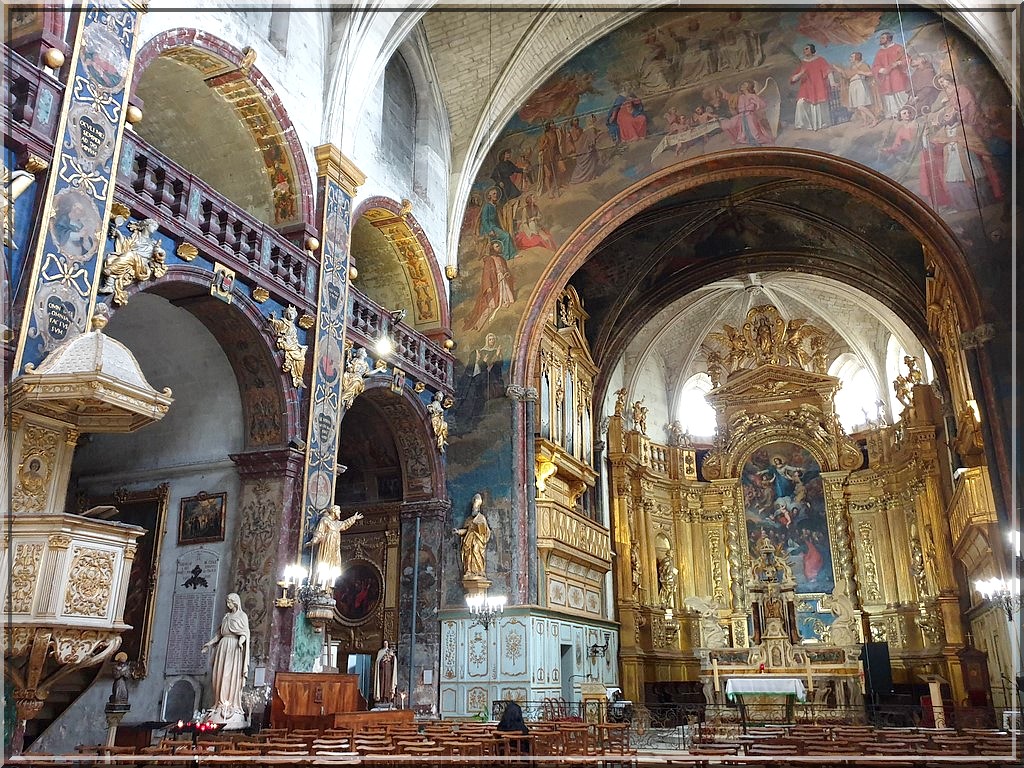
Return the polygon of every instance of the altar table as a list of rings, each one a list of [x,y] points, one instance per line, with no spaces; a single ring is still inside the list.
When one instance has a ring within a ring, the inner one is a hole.
[[[806,689],[800,678],[774,677],[759,675],[726,679],[725,692],[727,700],[737,702],[744,732],[749,723],[793,723],[794,701],[806,701]]]

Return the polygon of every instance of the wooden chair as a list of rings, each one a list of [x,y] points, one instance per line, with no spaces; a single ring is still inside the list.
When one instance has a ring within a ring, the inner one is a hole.
[[[445,754],[445,750],[442,746],[434,744],[423,744],[419,745],[411,745],[406,748],[406,753],[410,755],[441,755]]]
[[[322,738],[350,738],[353,734],[353,729],[345,727],[326,728],[323,732]]]
[[[447,755],[459,757],[464,756],[482,756],[484,753],[484,746],[480,741],[450,738],[446,739],[437,739],[438,745],[442,747]]]
[[[591,727],[586,724],[562,724],[561,730],[563,745],[563,755],[591,755],[596,754],[596,746],[591,736]]]
[[[310,748],[315,751],[323,750],[338,751],[347,751],[352,745],[352,741],[347,738],[321,738],[313,741]]]
[[[556,729],[536,729],[531,726],[531,733],[534,737],[533,745],[535,750],[534,754],[543,757],[556,757],[564,754],[564,745],[563,736],[560,730]]]
[[[600,749],[602,754],[626,755],[635,754],[636,750],[630,748],[630,726],[625,723],[602,723],[597,726],[598,735],[600,740]]]
[[[263,756],[307,756],[310,754],[309,750],[302,748],[296,748],[292,749],[274,749],[263,752]]]

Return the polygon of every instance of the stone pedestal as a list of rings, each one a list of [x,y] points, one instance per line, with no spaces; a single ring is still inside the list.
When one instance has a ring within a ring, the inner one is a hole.
[[[130,704],[114,704],[108,703],[105,708],[105,714],[108,727],[106,741],[106,746],[115,746],[116,736],[118,726],[130,709]]]

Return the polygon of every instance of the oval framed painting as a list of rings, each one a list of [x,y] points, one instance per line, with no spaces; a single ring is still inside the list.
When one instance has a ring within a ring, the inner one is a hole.
[[[342,621],[354,625],[364,623],[372,617],[380,603],[383,595],[383,576],[378,566],[367,559],[357,558],[346,562],[334,588],[334,593],[336,609]]]

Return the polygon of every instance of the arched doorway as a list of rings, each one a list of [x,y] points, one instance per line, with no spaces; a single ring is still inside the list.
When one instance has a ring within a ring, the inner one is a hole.
[[[342,535],[342,574],[335,586],[335,619],[328,627],[326,666],[360,675],[362,691],[370,704],[383,698],[373,687],[373,664],[385,640],[398,654],[396,686],[400,703],[427,713],[437,704],[436,684],[439,659],[439,627],[437,615],[440,599],[442,549],[445,538],[445,523],[450,507],[446,493],[443,460],[430,433],[424,401],[404,388],[400,395],[391,390],[390,381],[372,380],[346,413],[342,422],[338,460],[346,468],[337,481],[335,499],[345,519],[358,512],[364,518]]]

